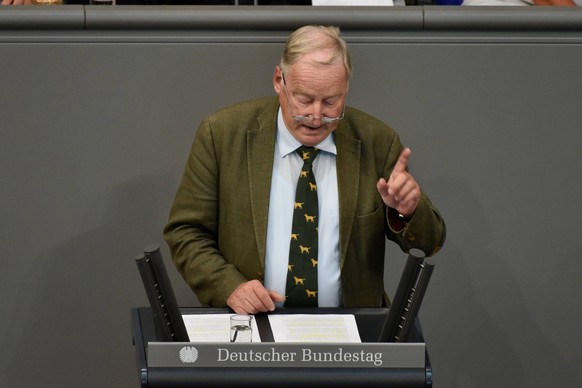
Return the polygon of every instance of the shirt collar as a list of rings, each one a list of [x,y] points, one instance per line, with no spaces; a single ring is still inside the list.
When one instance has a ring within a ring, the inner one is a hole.
[[[284,122],[281,108],[279,106],[277,121],[277,136],[276,140],[281,158],[282,158],[293,152],[303,144],[296,140],[287,128]],[[335,137],[330,135],[320,143],[315,146],[321,150],[337,156],[337,151],[334,138]]]

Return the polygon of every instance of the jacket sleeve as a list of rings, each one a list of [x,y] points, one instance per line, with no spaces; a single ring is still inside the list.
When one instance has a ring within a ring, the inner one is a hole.
[[[202,304],[220,307],[226,306],[226,300],[236,287],[247,280],[234,265],[226,260],[218,249],[219,186],[220,168],[210,122],[207,118],[199,127],[186,165],[185,171],[170,212],[168,223],[164,229],[164,237],[171,250],[172,258],[179,272],[198,297]]]
[[[442,247],[446,238],[446,227],[442,217],[427,195],[423,192],[421,187],[421,199],[412,218],[408,220],[401,220],[394,209],[386,207],[387,231],[387,237],[398,244],[403,251],[407,253],[413,248],[420,249],[428,257],[435,255]],[[398,136],[396,135],[387,159],[385,177],[389,177],[398,158],[403,149]]]

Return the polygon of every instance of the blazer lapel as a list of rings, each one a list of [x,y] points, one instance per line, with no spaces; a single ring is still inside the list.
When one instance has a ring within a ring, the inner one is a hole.
[[[247,131],[247,152],[249,183],[253,224],[260,261],[263,268],[265,263],[266,238],[272,173],[276,130],[276,117],[278,105],[275,99],[275,104],[269,104],[258,117],[256,127]],[[342,122],[334,132],[337,151],[337,169],[339,204],[340,252],[340,266],[343,267],[347,253],[347,248],[353,225],[358,197],[358,188],[360,177],[361,142],[351,137],[351,130],[346,122]]]
[[[355,218],[356,206],[358,200],[360,173],[361,141],[350,137],[350,128],[346,122],[342,122],[334,132],[337,151],[337,157],[336,162],[338,183],[339,205],[339,221],[340,237],[339,241],[340,249],[340,268],[343,268],[347,253],[347,249]]]
[[[275,142],[275,131],[277,107],[277,103],[273,104],[269,104],[263,112],[257,117],[257,126],[247,131],[247,152],[249,184],[253,224],[259,256],[261,264],[264,268],[265,260],[266,240],[269,202],[272,173]]]

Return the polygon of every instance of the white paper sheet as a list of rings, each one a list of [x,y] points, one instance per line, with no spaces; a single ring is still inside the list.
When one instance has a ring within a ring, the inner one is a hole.
[[[275,342],[333,342],[337,343],[348,342],[360,343],[361,341],[354,315],[348,314],[325,314],[321,315],[317,314],[274,314],[269,316],[269,320]]]
[[[213,342],[217,343],[230,342],[230,316],[233,314],[184,314],[182,316],[189,338],[191,342]],[[261,340],[255,318],[252,321],[252,342],[261,342]]]
[[[312,5],[315,6],[394,6],[393,0],[312,0]]]

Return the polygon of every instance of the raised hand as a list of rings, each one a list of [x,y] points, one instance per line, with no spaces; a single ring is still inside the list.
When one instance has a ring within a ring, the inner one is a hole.
[[[417,208],[421,195],[420,187],[414,178],[408,172],[408,161],[412,152],[409,148],[405,148],[400,155],[387,182],[381,177],[377,184],[377,188],[385,204],[404,216],[412,216]]]

